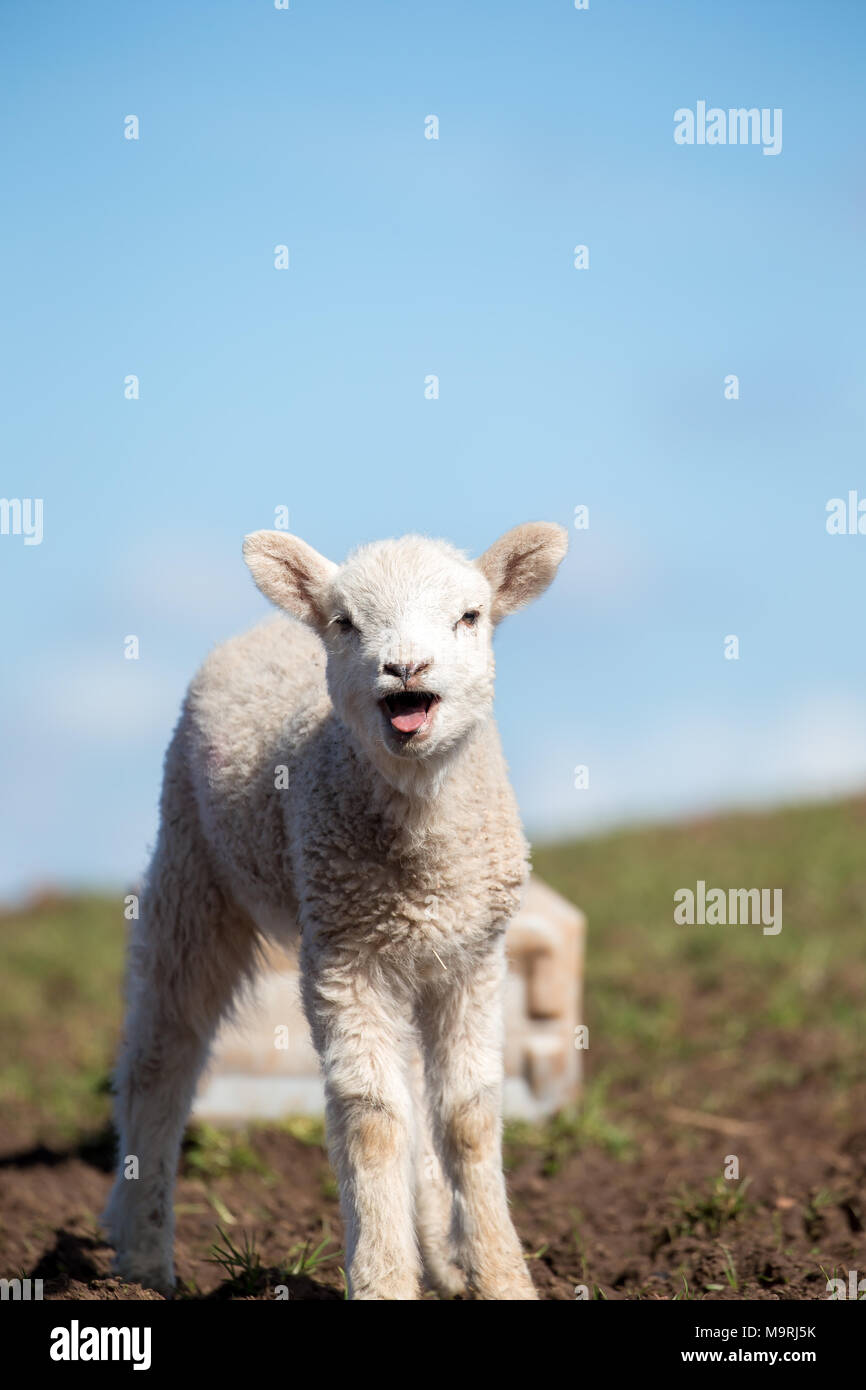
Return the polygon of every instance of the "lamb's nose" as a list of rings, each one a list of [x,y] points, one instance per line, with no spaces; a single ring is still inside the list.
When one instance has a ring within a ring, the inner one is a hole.
[[[430,665],[430,661],[422,661],[410,664],[385,663],[384,672],[398,677],[402,682],[404,687],[408,687],[410,680],[414,677],[427,669]]]

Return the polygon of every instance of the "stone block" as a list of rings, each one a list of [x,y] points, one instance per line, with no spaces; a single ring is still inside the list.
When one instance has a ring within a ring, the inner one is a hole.
[[[522,907],[509,928],[506,941],[509,966],[505,996],[505,1112],[508,1117],[537,1119],[578,1098],[582,1079],[582,1051],[575,1048],[575,1029],[583,1020],[582,1008],[585,919],[580,910],[533,876]],[[268,946],[265,965],[254,995],[240,1010],[235,1021],[221,1030],[214,1045],[211,1063],[193,1104],[193,1117],[223,1124],[277,1119],[291,1115],[315,1115],[323,1112],[323,1091],[318,1062],[300,1005],[296,955]]]

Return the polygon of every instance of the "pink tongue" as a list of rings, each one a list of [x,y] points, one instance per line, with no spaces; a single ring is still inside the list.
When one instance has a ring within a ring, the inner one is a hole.
[[[391,716],[392,726],[400,732],[408,733],[415,732],[426,722],[427,711],[423,703],[419,703],[416,708],[408,710],[404,708],[401,712]]]

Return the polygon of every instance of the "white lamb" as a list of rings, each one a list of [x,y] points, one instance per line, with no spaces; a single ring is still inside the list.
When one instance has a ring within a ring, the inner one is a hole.
[[[416,1300],[423,1280],[442,1294],[501,1300],[537,1297],[509,1216],[501,1165],[502,1007],[505,932],[527,877],[527,850],[492,714],[494,671],[491,636],[500,619],[545,591],[567,549],[566,532],[555,524],[529,523],[507,533],[475,563],[446,543],[413,536],[361,547],[341,568],[285,532],[258,532],[245,539],[245,559],[261,592],[287,613],[214,650],[190,687],[165,763],[160,830],[130,948],[126,1036],[116,1079],[120,1167],[105,1217],[122,1275],[167,1292],[173,1287],[173,1188],[183,1128],[215,1028],[256,968],[261,932],[284,941],[300,925],[303,1003],[326,1079],[328,1146],[339,1180],[351,1298]],[[442,1173],[430,1172],[430,1152],[437,1153]]]

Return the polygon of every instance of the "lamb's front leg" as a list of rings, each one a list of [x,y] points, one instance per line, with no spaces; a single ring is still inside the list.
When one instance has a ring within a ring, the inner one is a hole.
[[[502,992],[505,970],[504,950],[497,946],[485,962],[462,978],[442,983],[426,1002],[421,1019],[430,1110],[443,1168],[454,1189],[454,1243],[456,1260],[465,1273],[470,1290],[482,1300],[531,1300],[537,1298],[508,1209],[501,1157],[503,1052],[503,1011]]]
[[[406,1005],[382,981],[378,966],[368,974],[355,953],[331,954],[326,961],[314,959],[312,951],[304,951],[304,1006],[324,1069],[328,1148],[338,1178],[346,1242],[346,1271],[351,1300],[414,1300],[419,1298],[420,1260],[414,1227],[413,1116],[406,1066],[409,1043]]]

